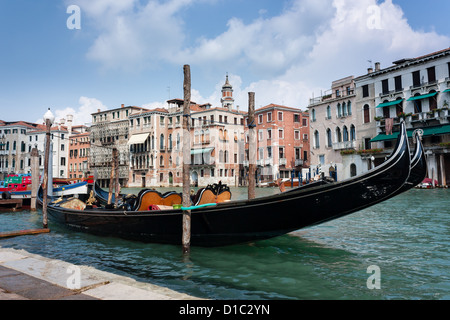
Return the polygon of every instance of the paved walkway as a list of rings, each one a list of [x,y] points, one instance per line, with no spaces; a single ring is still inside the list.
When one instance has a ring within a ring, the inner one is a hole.
[[[200,300],[200,299],[162,287],[146,283],[142,283],[129,278],[97,270],[87,266],[75,266],[65,262],[49,259],[20,250],[0,248],[0,300]]]

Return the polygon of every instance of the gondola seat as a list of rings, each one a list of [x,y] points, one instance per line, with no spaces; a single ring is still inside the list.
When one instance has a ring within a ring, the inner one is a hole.
[[[143,192],[139,193],[137,204],[137,207],[135,211],[148,211],[153,205],[160,206],[171,207],[176,204],[182,204],[182,195],[178,193],[174,192],[170,192],[162,194],[157,191],[153,190],[146,190]]]
[[[231,200],[231,192],[226,185],[221,185],[213,184],[215,185],[210,185],[205,188],[199,190],[194,198],[193,202],[194,206],[197,206],[205,204],[214,203],[219,203]]]

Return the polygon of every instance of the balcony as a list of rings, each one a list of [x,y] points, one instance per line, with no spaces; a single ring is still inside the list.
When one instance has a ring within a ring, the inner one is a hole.
[[[296,159],[295,162],[295,166],[303,166],[304,162],[304,160],[302,159]]]
[[[333,143],[333,150],[339,150],[352,149],[356,149],[356,142],[355,140],[353,141],[345,141],[341,142]]]
[[[280,166],[284,166],[288,163],[287,162],[286,158],[280,158],[279,160],[279,164]]]

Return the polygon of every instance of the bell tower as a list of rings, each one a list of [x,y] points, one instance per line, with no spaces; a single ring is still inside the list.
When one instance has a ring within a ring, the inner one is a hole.
[[[222,87],[222,96],[221,100],[222,106],[223,108],[227,108],[231,111],[233,109],[234,103],[233,93],[233,89],[230,83],[229,84],[228,73],[226,76],[226,81],[224,85]]]

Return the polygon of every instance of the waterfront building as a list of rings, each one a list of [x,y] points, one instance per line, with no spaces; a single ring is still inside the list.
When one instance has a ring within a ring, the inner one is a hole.
[[[42,130],[43,126],[33,123],[22,121],[14,121],[12,122],[0,121],[0,179],[2,180],[9,174],[22,174],[31,173],[31,146],[34,146],[36,141],[29,133],[38,130]]]
[[[80,181],[90,175],[89,157],[90,149],[90,134],[85,126],[77,126],[70,130],[69,131],[69,146],[68,169],[68,179],[76,179]]]
[[[173,145],[173,128],[180,129],[182,124],[182,110],[169,110],[162,108],[152,109],[144,112],[133,114],[129,116],[129,124],[130,138],[127,143],[130,154],[130,158],[129,187],[145,187],[165,185],[167,180],[167,185],[173,185],[178,182],[181,176],[181,166],[179,160],[178,148],[174,150]],[[170,126],[171,132],[167,133]],[[177,132],[178,137],[182,132]],[[176,156],[176,162],[173,161]]]
[[[191,178],[194,184],[204,186],[221,181],[221,182],[230,186],[238,186],[243,185],[245,180],[244,161],[245,152],[244,131],[244,117],[246,113],[239,110],[239,107],[234,108],[233,104],[229,98],[228,102],[221,107],[213,107],[209,104],[198,105],[192,106],[191,122],[191,136],[193,133],[191,155]],[[229,85],[228,80],[224,87]]]
[[[358,152],[364,149],[366,140],[372,138],[375,131],[371,133],[370,128],[370,123],[365,124],[363,112],[356,104],[355,80],[353,76],[349,76],[342,79],[333,81],[330,89],[320,96],[311,99],[308,107],[310,114],[310,132],[312,141],[311,152],[311,162],[313,175],[320,171],[327,176],[331,176],[341,180],[357,175],[370,169],[370,158]]]
[[[119,184],[123,187],[128,185],[130,167],[129,148],[127,144],[129,139],[129,117],[133,114],[145,112],[149,110],[140,107],[130,106],[125,107],[122,103],[120,108],[102,111],[100,109],[95,113],[92,114],[92,124],[90,134],[91,150],[89,156],[91,174],[96,175],[97,182],[103,187],[108,187],[109,185],[111,170],[112,152],[115,147],[119,153]]]
[[[190,119],[191,155],[190,163],[191,171],[191,184],[198,186],[204,186],[221,181],[225,184],[236,186],[240,185],[243,180],[242,160],[244,155],[244,149],[243,142],[244,138],[243,117],[245,113],[235,109],[233,104],[232,87],[227,78],[223,88],[222,107],[213,107],[208,103],[201,105],[191,101],[190,110],[191,114]],[[155,109],[129,116],[130,139],[127,143],[130,151],[130,160],[129,187],[181,186],[183,157],[182,145],[183,133],[182,126],[184,101],[180,99],[172,99],[167,101],[168,107]]]
[[[299,109],[275,104],[271,104],[255,110],[255,114],[257,142],[257,178],[259,183],[272,182],[279,178],[285,179],[294,176],[297,178],[299,173],[304,169],[309,168],[310,162],[310,144],[309,125],[310,117],[308,112],[305,112]],[[248,117],[246,117],[247,130],[246,135],[246,146],[245,167],[248,169],[249,150],[248,145]],[[302,172],[302,178],[307,178]]]
[[[423,141],[427,156],[428,177],[438,181],[438,185],[447,185],[450,178],[450,130],[449,113],[450,91],[450,48],[415,58],[406,58],[393,62],[392,66],[382,69],[378,63],[373,73],[370,69],[368,74],[360,77],[358,81],[361,85],[361,92],[374,101],[367,104],[376,123],[376,136],[370,140],[372,148],[377,148],[382,151],[374,156],[376,164],[382,162],[387,154],[393,149],[398,132],[400,120],[404,118],[410,138],[415,130],[421,130],[423,134]]]

